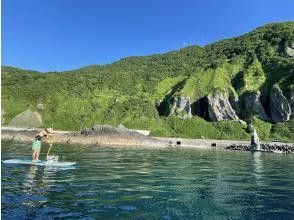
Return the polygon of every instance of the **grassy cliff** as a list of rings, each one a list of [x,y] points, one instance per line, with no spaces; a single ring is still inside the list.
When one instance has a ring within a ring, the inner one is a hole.
[[[129,57],[107,65],[94,65],[71,71],[43,73],[18,69],[13,67],[2,66],[2,108],[4,112],[4,124],[9,122],[13,117],[29,108],[41,114],[44,126],[54,125],[55,129],[74,130],[99,124],[124,125],[130,128],[151,130],[152,135],[165,136],[177,136],[199,138],[249,139],[245,126],[235,121],[209,122],[198,116],[194,116],[190,119],[183,119],[173,116],[168,117],[165,113],[168,106],[162,105],[158,108],[159,104],[169,100],[178,95],[188,96],[193,100],[198,100],[215,91],[220,91],[232,96],[240,97],[247,92],[260,90],[261,94],[261,103],[268,109],[268,97],[273,86],[278,84],[284,93],[290,97],[294,82],[294,59],[286,54],[286,48],[294,42],[294,22],[287,22],[264,25],[245,35],[213,43],[204,47],[192,46],[168,53],[141,57]],[[257,119],[253,122],[264,132],[263,139],[273,139],[293,141],[293,119],[285,123],[274,124]]]

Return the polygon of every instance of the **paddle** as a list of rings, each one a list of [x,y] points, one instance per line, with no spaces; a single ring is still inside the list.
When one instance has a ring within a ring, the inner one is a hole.
[[[48,158],[50,150],[51,150],[53,144],[51,143],[47,153],[46,158]]]
[[[50,146],[47,153],[46,158],[48,162],[48,157],[51,149],[53,145],[53,142],[55,138],[55,136],[51,136],[52,138],[51,137],[49,141],[48,139],[48,142]],[[57,158],[57,159],[51,158],[54,160],[58,160],[58,159],[58,156],[54,158]]]

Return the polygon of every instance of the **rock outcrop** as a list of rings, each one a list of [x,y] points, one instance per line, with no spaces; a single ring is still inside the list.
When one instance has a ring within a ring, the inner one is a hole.
[[[279,122],[284,122],[289,120],[290,119],[291,111],[290,105],[287,99],[283,94],[279,87],[278,86],[274,86],[271,92],[270,97],[270,111],[272,120],[276,123]]]
[[[292,86],[291,89],[289,100],[290,107],[291,111],[291,113],[290,117],[294,117],[294,86]]]
[[[293,43],[286,48],[286,53],[289,57],[294,58],[294,43]]]
[[[37,109],[41,111],[43,111],[45,109],[44,104],[40,103],[37,104]]]
[[[256,116],[261,119],[265,120],[269,120],[269,118],[266,113],[259,99],[260,95],[260,93],[258,90],[257,92],[253,92],[247,93],[243,96],[243,110],[242,108],[244,118],[246,118],[252,116]]]
[[[42,126],[42,118],[40,114],[36,112],[34,112],[30,109],[27,109],[27,110],[17,115],[9,122],[8,126],[14,127],[31,128],[37,128]]]
[[[225,94],[221,93],[217,93],[215,94],[211,94],[207,96],[208,111],[209,119],[212,121],[233,120],[237,120],[238,118],[233,108],[232,108],[227,96]]]
[[[183,118],[190,118],[192,117],[191,110],[191,106],[190,97],[180,96],[178,96],[173,98],[172,106],[169,115],[175,115],[179,116]]]
[[[130,130],[121,125],[117,127],[118,128],[108,125],[96,125],[94,126],[89,128],[85,128],[81,130],[79,134],[85,136],[105,136],[122,138],[129,139],[147,139],[146,135],[145,135],[134,130]]]
[[[250,124],[249,127],[249,129],[251,133],[251,138],[250,149],[253,151],[260,150],[260,144],[258,135],[255,128]]]
[[[239,96],[230,96],[229,99],[229,101],[232,107],[237,115],[241,115],[240,102],[239,98],[237,97]]]

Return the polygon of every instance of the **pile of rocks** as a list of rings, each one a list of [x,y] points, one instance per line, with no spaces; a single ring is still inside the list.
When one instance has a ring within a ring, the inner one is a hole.
[[[294,153],[294,144],[285,144],[267,143],[263,143],[261,144],[260,145],[260,151],[269,152],[286,153]],[[238,150],[249,151],[251,150],[251,146],[246,144],[233,144],[229,146],[224,149],[233,150]]]
[[[249,143],[248,145],[246,144],[233,144],[231,145],[230,145],[226,147],[225,148],[225,149],[230,150],[240,150],[247,151],[251,150]]]
[[[271,143],[267,143],[265,144],[261,144],[260,146],[262,151],[276,152],[285,153],[294,153],[294,144],[279,144]]]

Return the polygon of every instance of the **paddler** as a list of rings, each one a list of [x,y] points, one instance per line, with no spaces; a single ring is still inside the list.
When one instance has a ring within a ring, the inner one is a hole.
[[[42,140],[43,142],[45,137],[46,140],[45,141],[46,141],[51,145],[52,145],[53,135],[53,129],[51,128],[45,128],[47,129],[42,129],[35,137],[32,144],[32,151],[33,149],[32,160],[35,161],[39,161],[39,157],[41,148]]]

